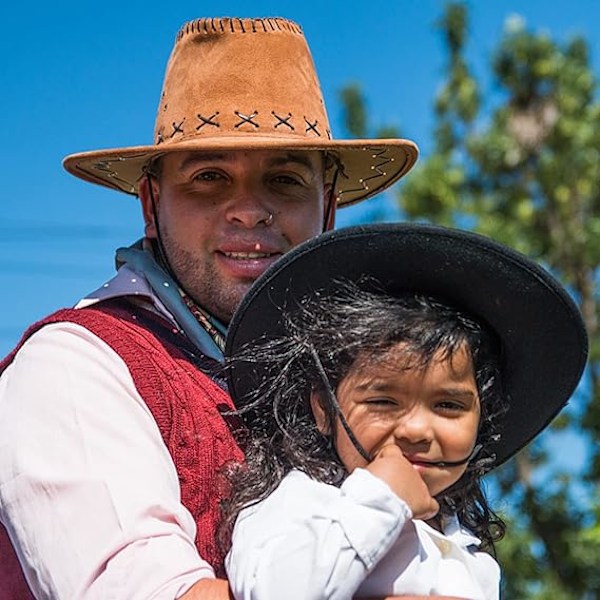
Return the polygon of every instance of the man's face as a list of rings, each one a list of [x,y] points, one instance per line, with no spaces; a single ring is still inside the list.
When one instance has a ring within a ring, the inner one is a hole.
[[[171,265],[180,282],[197,303],[226,323],[254,280],[284,253],[305,240],[323,231],[330,187],[325,184],[322,156],[320,152],[255,150],[244,151],[177,152],[162,156],[159,176],[150,179],[156,203],[160,233]],[[147,238],[157,238],[148,187],[148,180],[144,179],[140,186],[140,198],[143,204]]]

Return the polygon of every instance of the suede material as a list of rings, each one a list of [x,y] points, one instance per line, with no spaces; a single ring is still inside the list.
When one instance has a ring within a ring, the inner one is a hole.
[[[136,195],[139,181],[150,158],[169,151],[198,150],[279,149],[316,150],[334,152],[340,169],[334,191],[339,205],[347,205],[367,198],[386,188],[406,173],[417,160],[418,150],[413,142],[401,139],[373,140],[333,140],[323,98],[312,57],[301,28],[293,22],[278,18],[266,19],[209,18],[188,22],[179,32],[167,66],[155,124],[154,145],[79,153],[65,158],[64,165],[69,172],[85,180]]]
[[[313,139],[323,136],[330,138],[329,124],[314,66],[306,41],[299,29],[284,28],[258,32],[252,30],[252,19],[245,19],[241,22],[232,21],[234,31],[228,28],[223,32],[207,28],[207,20],[195,22],[180,34],[168,64],[155,130],[155,141],[166,145],[198,136],[222,137],[241,134],[245,132],[279,138],[283,135]],[[208,117],[219,112],[214,119],[220,126],[203,124],[196,114]],[[251,123],[239,117],[236,111],[247,116],[256,114]],[[287,120],[293,130],[274,116],[273,112]],[[173,124],[181,125],[183,132],[175,131]],[[187,81],[191,84],[183,88],[180,81]],[[314,128],[308,127],[307,122],[316,124]]]

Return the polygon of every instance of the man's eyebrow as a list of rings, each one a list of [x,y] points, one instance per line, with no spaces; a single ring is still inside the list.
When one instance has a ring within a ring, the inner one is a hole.
[[[179,166],[179,171],[183,172],[188,168],[200,162],[226,162],[232,158],[228,152],[214,151],[201,152],[195,152],[186,157]],[[275,156],[269,161],[272,166],[280,166],[291,163],[297,163],[311,170],[315,170],[315,163],[311,159],[310,155],[305,152],[298,152],[290,151]]]
[[[295,152],[287,152],[284,154],[273,157],[269,162],[274,166],[279,166],[291,163],[297,163],[303,165],[311,170],[315,170],[315,163],[311,160],[310,155],[304,152]]]
[[[208,162],[227,161],[228,157],[227,153],[221,152],[195,152],[185,158],[179,166],[179,171],[182,172],[188,168],[200,162]]]

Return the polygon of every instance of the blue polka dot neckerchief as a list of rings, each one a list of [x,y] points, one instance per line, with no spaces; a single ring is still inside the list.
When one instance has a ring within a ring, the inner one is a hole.
[[[220,362],[223,362],[223,351],[226,332],[226,327],[207,313],[195,305],[195,310],[191,310],[177,285],[155,260],[151,252],[143,248],[141,241],[129,247],[119,248],[116,255],[117,266],[128,265],[139,274],[144,276],[155,294],[171,314],[182,331],[194,345],[203,354]],[[199,314],[203,315],[200,320]]]

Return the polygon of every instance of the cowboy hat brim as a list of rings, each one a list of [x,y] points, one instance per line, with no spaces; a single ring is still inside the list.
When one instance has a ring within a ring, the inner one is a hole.
[[[81,179],[133,195],[138,195],[138,185],[150,160],[167,152],[182,151],[231,150],[312,150],[333,152],[337,156],[340,169],[336,181],[335,193],[338,199],[338,206],[345,206],[359,202],[382,191],[397,181],[411,169],[418,157],[418,148],[412,141],[401,139],[351,140],[312,139],[262,135],[249,135],[241,137],[237,136],[196,137],[174,143],[84,152],[70,155],[64,159],[63,164],[67,171]]]
[[[496,455],[494,468],[506,461],[544,429],[571,397],[581,377],[587,359],[587,335],[579,310],[564,288],[544,269],[519,253],[477,234],[439,227],[408,224],[385,224],[350,228],[326,233],[310,240],[286,254],[256,281],[240,305],[230,325],[225,353],[231,357],[243,346],[254,341],[276,338],[285,335],[284,312],[295,310],[301,298],[319,291],[331,290],[341,278],[366,286],[360,279],[366,275],[377,279],[391,295],[398,291],[417,291],[436,296],[478,317],[489,325],[501,339],[505,391],[508,395],[510,407],[499,423],[500,439],[492,450]],[[235,363],[229,377],[230,391],[237,407],[242,407],[259,380],[270,375],[261,371],[260,359],[251,364]]]

